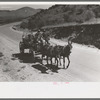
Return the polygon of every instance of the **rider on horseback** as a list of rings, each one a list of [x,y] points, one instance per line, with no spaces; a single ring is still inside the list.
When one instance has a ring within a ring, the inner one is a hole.
[[[38,44],[39,41],[41,41],[41,37],[42,33],[41,35],[41,30],[38,30],[36,34],[35,33],[35,38]]]

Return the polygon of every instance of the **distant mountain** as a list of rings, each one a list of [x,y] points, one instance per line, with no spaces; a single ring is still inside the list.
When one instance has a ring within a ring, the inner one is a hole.
[[[38,9],[35,9],[28,7],[24,7],[16,10],[8,11],[10,10],[0,10],[0,24],[3,24],[11,22],[18,21],[33,15],[42,10]]]
[[[16,16],[17,14],[17,17],[20,17],[25,18],[33,15],[40,11],[40,9],[35,9],[28,7],[23,7],[25,8],[21,8],[17,10],[12,12],[13,13],[14,12]]]
[[[44,10],[42,10],[38,13],[30,17],[26,22],[27,23],[23,22],[22,22],[21,26],[22,28],[27,27],[32,29],[34,28],[38,28],[43,26],[54,25],[62,24],[67,23],[81,23],[91,20],[91,19],[100,18],[100,5],[54,5],[48,9]]]

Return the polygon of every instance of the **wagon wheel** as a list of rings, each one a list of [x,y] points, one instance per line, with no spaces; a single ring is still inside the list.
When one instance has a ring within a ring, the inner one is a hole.
[[[24,52],[24,49],[23,44],[21,41],[19,44],[19,49],[21,54],[25,53]]]

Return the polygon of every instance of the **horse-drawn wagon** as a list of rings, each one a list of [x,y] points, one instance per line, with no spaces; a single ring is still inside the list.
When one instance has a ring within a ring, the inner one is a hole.
[[[63,66],[65,69],[65,56],[68,60],[68,64],[66,68],[68,68],[68,67],[70,63],[69,56],[71,52],[70,52],[72,48],[72,45],[71,38],[68,39],[68,45],[63,46],[57,45],[55,45],[55,46],[50,43],[51,42],[47,40],[49,40],[49,37],[43,38],[46,37],[42,34],[37,34],[33,36],[32,34],[28,34],[28,35],[25,36],[27,37],[22,36],[22,41],[20,41],[19,45],[20,53],[23,54],[24,54],[25,49],[29,49],[29,55],[30,53],[34,60],[35,52],[36,52],[42,55],[41,61],[42,60],[43,62],[43,58],[46,57],[47,59],[47,65],[48,63],[49,58],[52,65],[52,59],[55,58],[55,64],[57,61],[57,68],[58,66],[59,61],[61,66],[61,58],[63,58]]]
[[[46,40],[44,41],[48,43],[49,38],[47,36],[40,32],[40,29],[38,32],[34,34],[30,33],[25,33],[22,35],[22,39],[19,43],[19,49],[21,54],[24,53],[25,49],[29,49],[29,53],[32,54],[34,53],[32,52],[37,50],[36,49],[37,44],[43,40]]]
[[[22,36],[22,39],[19,43],[19,49],[21,54],[24,54],[25,53],[25,49],[29,49],[29,54],[33,56],[34,59],[35,51],[33,50],[33,46],[31,42],[32,42],[30,38],[30,34],[28,35],[25,36],[27,37]]]

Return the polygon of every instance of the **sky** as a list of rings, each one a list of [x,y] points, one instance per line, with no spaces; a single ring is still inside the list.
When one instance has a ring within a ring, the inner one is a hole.
[[[0,5],[0,10],[14,10],[24,7],[31,7],[37,9],[41,9],[39,8],[46,9],[47,9],[53,5],[51,5],[47,4],[49,5],[46,4],[44,5]]]

